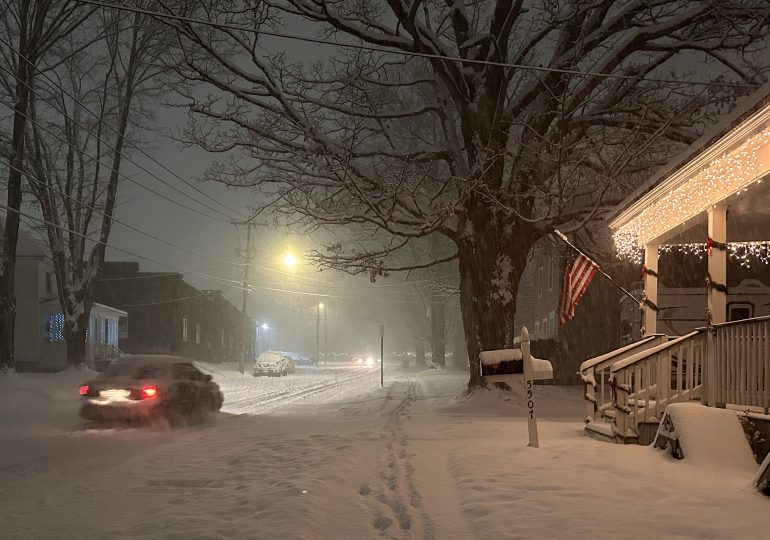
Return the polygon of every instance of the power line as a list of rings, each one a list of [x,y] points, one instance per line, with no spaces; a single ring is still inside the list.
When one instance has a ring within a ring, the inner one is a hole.
[[[234,209],[208,194],[164,165],[130,139],[123,134],[123,140],[132,146],[146,157],[189,187],[205,197],[230,211],[243,217],[245,217],[243,213]],[[0,37],[0,42],[16,55],[23,60],[42,76],[53,86],[71,99],[89,114],[101,122],[99,116],[91,110],[73,95],[51,78],[34,63],[14,48],[11,44]],[[152,176],[152,174],[147,171],[128,157],[121,153],[124,158]],[[31,91],[40,97],[36,90],[24,81],[20,81]],[[108,123],[104,123],[105,126],[118,136],[119,132]],[[223,215],[228,215],[192,198],[191,199]],[[60,110],[60,112],[80,126],[75,120],[68,116],[65,112]],[[4,70],[16,78],[15,74]],[[176,190],[186,196],[182,191]]]
[[[240,282],[221,277],[200,272],[191,271],[187,272],[172,266],[127,250],[121,249],[103,241],[91,238],[87,235],[41,218],[27,214],[4,204],[0,202],[0,207],[7,211],[15,213],[22,217],[53,227],[63,230],[97,244],[103,245],[117,251],[170,269],[183,274],[187,273],[196,276],[230,284],[241,288]]]
[[[227,263],[232,266],[241,266],[241,263],[221,259],[193,251],[187,248],[180,246],[151,234],[119,220],[112,215],[108,215],[102,211],[67,194],[55,188],[49,184],[30,174],[9,164],[10,168],[24,174],[25,178],[49,189],[73,201],[80,206],[87,208],[105,217],[107,217],[112,221],[140,234],[156,241],[160,243],[189,254],[214,261]]]
[[[758,88],[754,85],[705,81],[687,81],[659,78],[649,78],[636,76],[537,66],[494,61],[490,60],[470,59],[437,54],[412,51],[404,51],[396,49],[362,44],[348,43],[343,43],[322,39],[279,32],[269,31],[232,24],[178,15],[173,13],[164,13],[131,6],[123,6],[110,3],[92,0],[76,0],[77,2],[89,5],[148,15],[153,17],[203,25],[223,29],[233,30],[317,44],[377,52],[388,53],[420,58],[451,61],[466,64],[487,65],[533,71],[555,73],[588,77],[600,77],[624,80],[643,81],[682,85],[742,88]]]
[[[110,166],[103,164],[101,160],[97,159],[87,152],[83,152],[83,155],[105,167],[109,171],[117,173],[128,181],[153,194],[176,205],[213,220],[229,224],[232,222],[222,219],[184,204],[160,193],[142,184],[131,178],[124,173],[117,171]],[[33,119],[29,115],[17,110],[14,106],[10,105],[4,101],[0,100],[0,104],[19,114],[25,118],[31,123],[54,137],[64,144],[72,145],[71,143]],[[176,191],[183,193],[172,186],[169,186]],[[3,69],[1,65],[0,69]]]

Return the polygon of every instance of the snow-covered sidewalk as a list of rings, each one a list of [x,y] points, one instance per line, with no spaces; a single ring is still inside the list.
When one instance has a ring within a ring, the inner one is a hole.
[[[580,388],[537,387],[541,449],[527,448],[524,403],[492,394],[459,401],[465,378],[461,372],[428,371],[388,373],[384,390],[374,376],[308,371],[310,391],[257,414],[219,414],[206,425],[176,431],[130,430],[83,431],[73,417],[78,398],[64,391],[65,383],[74,385],[77,374],[33,375],[0,378],[0,445],[0,517],[4,538],[180,538],[206,539],[245,538],[433,538],[437,539],[508,538],[765,538],[770,524],[770,499],[750,489],[751,477],[700,468],[651,448],[605,444],[586,438],[582,433]],[[233,373],[221,373],[216,380],[242,390],[230,405],[250,395],[243,387],[254,383],[253,403],[263,402],[265,387]],[[36,411],[8,403],[14,397]]]

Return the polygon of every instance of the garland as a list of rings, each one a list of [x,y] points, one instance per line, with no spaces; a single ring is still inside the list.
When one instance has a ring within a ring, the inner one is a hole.
[[[648,307],[657,313],[659,309],[655,303],[653,303],[647,296],[644,291],[641,299],[639,305],[640,310],[644,310],[646,306]]]
[[[725,285],[714,281],[708,272],[705,281],[705,285],[708,290],[716,290],[725,294],[729,293],[728,292],[728,287]]]
[[[708,330],[711,334],[713,336],[717,335],[716,334],[716,329],[713,323],[713,316],[711,311],[709,307],[706,307],[705,314],[706,312],[706,325]]]
[[[727,251],[727,244],[725,243],[719,242],[715,240],[708,236],[706,244],[708,255],[711,256],[712,254],[712,248],[715,248],[721,251]]]
[[[647,275],[657,278],[659,277],[659,274],[655,271],[645,266],[647,265],[643,265],[641,271],[641,278],[644,279]]]

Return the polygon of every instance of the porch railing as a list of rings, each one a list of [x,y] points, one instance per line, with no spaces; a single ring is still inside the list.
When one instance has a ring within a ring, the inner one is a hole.
[[[709,351],[704,396],[704,400],[707,404],[721,406],[731,404],[762,409],[767,415],[770,408],[770,316],[766,316],[716,325],[708,340]]]
[[[586,406],[585,422],[587,423],[603,415],[611,415],[615,412],[612,408],[610,381],[610,369],[612,365],[635,355],[642,351],[666,342],[668,338],[661,334],[656,334],[634,343],[625,346],[621,348],[583,362],[580,367],[580,374],[585,386],[584,395]]]
[[[770,316],[713,325],[712,329],[700,328],[691,333],[654,346],[645,348],[635,354],[613,362],[609,368],[613,427],[615,434],[624,438],[638,435],[640,423],[659,421],[666,406],[671,403],[700,400],[705,404],[715,406],[734,406],[759,409],[767,414],[770,407]]]
[[[613,424],[616,435],[623,437],[636,436],[641,423],[659,421],[667,405],[673,403],[700,399],[704,373],[705,355],[705,331],[700,329],[691,333],[646,350],[624,360],[614,363],[611,368],[612,405],[615,411]]]

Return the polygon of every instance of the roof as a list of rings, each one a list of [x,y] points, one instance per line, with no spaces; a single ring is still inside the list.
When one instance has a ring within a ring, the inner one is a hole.
[[[617,220],[619,216],[641,199],[653,191],[666,180],[683,169],[696,158],[722,139],[738,126],[757,113],[767,109],[770,104],[770,81],[737,102],[730,112],[722,116],[721,120],[708,129],[694,142],[683,150],[642,184],[621,203],[614,208],[607,218],[611,225]],[[720,148],[720,154],[727,152],[732,148]]]

